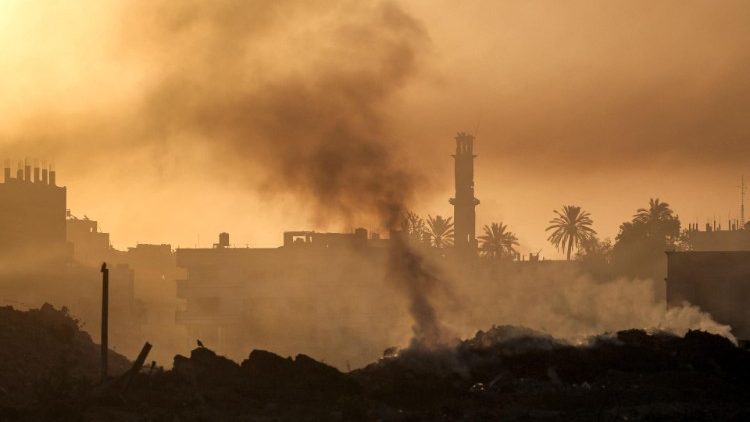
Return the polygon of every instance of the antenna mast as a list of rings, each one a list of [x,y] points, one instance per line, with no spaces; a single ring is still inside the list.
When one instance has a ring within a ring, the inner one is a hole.
[[[744,202],[744,197],[746,190],[746,188],[744,182],[744,175],[742,175],[741,178],[741,197],[740,218],[740,228],[744,228],[745,224]]]

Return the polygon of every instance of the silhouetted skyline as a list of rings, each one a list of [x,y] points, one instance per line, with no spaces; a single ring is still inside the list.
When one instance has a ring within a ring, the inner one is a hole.
[[[276,185],[280,168],[266,166],[290,139],[316,139],[348,109],[360,115],[345,122],[358,133],[389,142],[399,163],[422,177],[410,207],[424,214],[451,214],[444,198],[452,196],[449,143],[456,130],[472,131],[479,141],[475,178],[483,204],[476,210],[479,226],[501,219],[514,227],[524,251],[545,243],[544,222],[563,203],[576,203],[589,210],[602,237],[614,237],[617,228],[647,197],[667,198],[684,220],[701,224],[715,215],[721,222],[738,213],[736,180],[745,172],[749,129],[744,114],[748,108],[747,3],[723,2],[721,7],[701,3],[625,2],[593,6],[582,3],[478,2],[463,6],[447,2],[369,3],[248,2],[202,3],[115,1],[87,5],[10,2],[0,14],[0,43],[5,53],[0,59],[3,123],[0,127],[0,153],[6,157],[35,157],[54,160],[75,194],[69,197],[72,211],[97,216],[118,246],[165,241],[182,245],[207,244],[217,231],[229,230],[239,242],[262,246],[275,245],[278,233],[288,227],[312,227],[338,231],[372,223],[333,218],[326,222],[309,205],[304,191]],[[102,191],[129,204],[127,211],[99,199]],[[281,112],[277,121],[258,110]],[[236,149],[236,137],[249,141]],[[229,17],[249,15],[250,22]]]

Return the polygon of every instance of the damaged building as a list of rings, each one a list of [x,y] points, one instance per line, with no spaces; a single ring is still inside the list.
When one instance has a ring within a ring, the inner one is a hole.
[[[168,350],[178,350],[184,343],[184,334],[175,331],[174,311],[179,303],[175,295],[175,280],[183,273],[176,265],[176,255],[170,244],[138,244],[125,250],[119,250],[112,247],[109,233],[101,232],[97,221],[90,219],[86,216],[79,218],[68,211],[67,226],[67,237],[73,248],[73,258],[76,262],[86,266],[95,267],[106,261],[112,267],[111,274],[117,276],[117,272],[127,272],[131,276],[129,293],[132,298],[132,310],[129,322],[131,326],[130,331],[134,336],[133,344],[137,345],[149,338],[159,346],[154,352],[159,358],[169,359]]]
[[[81,262],[76,259],[76,241],[84,231],[94,237],[97,225],[89,221],[82,221],[72,226],[67,216],[67,187],[57,185],[57,174],[50,166],[29,165],[28,161],[19,162],[14,178],[10,164],[6,161],[4,169],[4,179],[0,186],[0,253],[2,264],[0,274],[0,303],[23,307],[37,307],[48,302],[66,306],[92,333],[98,332],[101,308],[101,275],[99,269],[101,262]],[[112,344],[128,352],[137,347],[131,340],[138,330],[133,288],[133,270],[123,264],[110,266],[110,305]],[[98,245],[109,242],[97,236]]]
[[[175,321],[187,328],[189,340],[199,339],[229,354],[242,353],[251,347],[285,351],[304,350],[308,353],[321,353],[336,350],[343,367],[346,359],[360,359],[379,355],[383,351],[380,343],[341,341],[361,331],[361,327],[369,326],[374,338],[381,338],[398,320],[398,303],[384,284],[388,242],[362,228],[350,233],[321,233],[310,231],[285,232],[283,246],[276,248],[231,247],[228,233],[220,234],[218,243],[212,248],[177,249],[177,265],[186,270],[187,277],[177,281],[177,297],[183,300],[183,307],[175,313]]]

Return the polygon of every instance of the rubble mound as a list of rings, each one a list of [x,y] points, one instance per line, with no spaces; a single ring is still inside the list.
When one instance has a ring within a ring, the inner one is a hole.
[[[290,358],[283,358],[270,352],[261,350],[253,350],[248,358],[242,362],[241,367],[246,377],[250,391],[256,396],[273,399],[282,399],[309,401],[316,401],[334,398],[344,395],[355,394],[359,392],[358,385],[349,379],[337,369],[317,361],[303,354],[297,355],[294,360]]]
[[[100,346],[93,343],[89,334],[81,330],[77,321],[70,316],[66,308],[56,309],[51,305],[45,304],[39,308],[21,311],[9,306],[0,307],[0,405],[5,406],[27,404],[35,400],[43,400],[60,395],[73,395],[100,377]],[[110,350],[109,359],[110,374],[120,374],[127,370],[130,364],[125,357]]]
[[[665,333],[648,333],[643,330],[627,330],[594,338],[589,344],[577,346],[556,340],[548,335],[523,328],[502,326],[476,335],[454,347],[435,350],[403,350],[395,358],[383,359],[351,374],[361,384],[366,397],[399,409],[409,409],[418,414],[439,418],[445,415],[473,415],[470,420],[489,418],[507,420],[548,417],[566,420],[584,419],[610,412],[605,418],[637,420],[664,413],[666,419],[692,417],[701,412],[710,419],[720,419],[737,414],[750,415],[750,352],[737,347],[724,337],[700,331],[690,331],[683,337]]]
[[[486,332],[481,330],[476,333],[474,337],[463,342],[462,347],[474,349],[488,349],[503,344],[502,350],[506,353],[511,353],[522,352],[531,349],[549,349],[559,347],[560,343],[551,336],[541,332],[524,327],[503,325],[501,326],[494,326]]]
[[[116,400],[79,400],[79,416],[86,420],[322,420],[441,421],[464,420],[749,420],[750,412],[750,353],[720,336],[692,330],[683,337],[632,329],[596,337],[584,345],[572,345],[542,333],[519,327],[501,326],[478,332],[474,337],[450,346],[434,348],[412,347],[400,351],[390,350],[384,358],[364,368],[345,373],[308,356],[284,357],[262,350],[254,350],[239,364],[202,347],[193,350],[189,357],[176,355],[173,370],[139,373],[126,393],[119,393]],[[38,415],[29,412],[30,421]]]

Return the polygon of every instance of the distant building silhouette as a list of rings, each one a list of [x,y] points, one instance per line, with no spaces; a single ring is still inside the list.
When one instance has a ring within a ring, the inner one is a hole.
[[[73,255],[75,260],[80,263],[90,266],[95,266],[102,262],[113,262],[112,257],[109,233],[103,233],[98,230],[98,222],[87,217],[79,219],[68,212],[68,217],[66,221],[67,236],[67,240],[73,244]]]
[[[362,309],[355,313],[346,310],[363,299],[392,295],[384,286],[388,242],[374,233],[368,237],[368,231],[360,228],[351,233],[320,233],[312,231],[285,231],[283,246],[275,248],[229,248],[228,234],[222,233],[213,248],[176,249],[177,265],[187,271],[187,278],[177,280],[177,297],[185,302],[176,313],[175,322],[186,327],[188,339],[200,338],[220,349],[231,346],[242,350],[247,347],[271,347],[277,342],[296,343],[301,347],[320,347],[319,351],[329,350],[349,324],[384,324],[380,329],[386,329],[389,319],[384,317],[390,314],[386,301],[375,300],[371,303],[372,311]],[[305,336],[273,327],[270,321],[276,321],[279,327],[298,326]],[[352,315],[367,317],[358,322]],[[342,318],[342,312],[352,314],[347,318]]]
[[[46,302],[68,307],[75,316],[84,321],[90,333],[98,333],[101,307],[101,276],[99,268],[103,261],[110,262],[108,234],[98,232],[96,222],[88,219],[76,219],[67,213],[67,189],[57,185],[56,172],[50,167],[29,166],[28,162],[19,162],[14,178],[8,161],[4,168],[4,179],[0,186],[0,275],[0,302],[23,303],[29,306],[39,306]],[[133,271],[127,264],[121,262],[114,264],[110,270],[110,329],[112,345],[124,350],[142,345],[133,335],[138,332],[140,321],[135,317]],[[130,344],[131,339],[137,340]]]
[[[78,218],[68,212],[67,227],[68,241],[72,243],[74,261],[78,264],[89,267],[93,267],[103,262],[111,263],[110,280],[113,305],[117,305],[117,294],[121,296],[120,303],[122,308],[128,311],[127,331],[139,347],[143,340],[159,337],[162,344],[171,344],[173,350],[183,347],[180,337],[168,337],[170,331],[164,331],[164,327],[174,325],[174,312],[178,301],[174,294],[174,283],[183,273],[176,265],[175,254],[170,244],[139,244],[124,251],[116,249],[111,246],[109,233],[100,232],[97,221],[84,217]],[[119,334],[117,330],[112,330],[113,335]],[[130,302],[125,302],[123,298],[129,298]]]
[[[474,195],[474,171],[473,164],[475,156],[473,152],[473,143],[474,139],[472,135],[461,132],[455,137],[456,143],[456,152],[453,156],[455,163],[455,197],[449,201],[454,207],[454,244],[456,249],[460,251],[475,251],[477,246],[475,222],[476,218],[475,208],[479,201]]]
[[[32,168],[27,161],[18,163],[16,177],[12,177],[10,165],[6,160],[4,171],[4,181],[0,186],[0,250],[0,258],[15,266],[34,265],[49,261],[61,264],[71,259],[72,253],[66,239],[66,187],[56,186],[56,172],[50,168],[40,168],[36,165]]]
[[[667,252],[666,298],[668,306],[679,306],[686,302],[699,307],[710,314],[717,322],[731,326],[733,334],[741,340],[750,340],[750,289],[750,251],[689,251],[687,252]]]
[[[698,224],[692,224],[688,225],[687,234],[686,238],[690,249],[696,251],[750,251],[750,229],[740,225],[738,221],[729,221],[728,229],[722,230],[721,226],[715,223],[712,225],[707,223],[704,230],[699,230]]]

